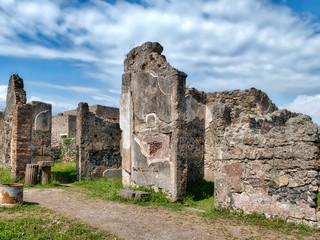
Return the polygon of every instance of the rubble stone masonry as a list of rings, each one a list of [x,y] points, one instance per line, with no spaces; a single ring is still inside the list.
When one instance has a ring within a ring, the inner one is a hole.
[[[209,93],[202,92],[195,89],[185,89],[185,74],[171,67],[162,54],[161,44],[148,42],[132,50],[125,59],[120,106],[120,124],[122,131],[122,155],[123,181],[124,185],[136,185],[160,188],[167,192],[175,199],[184,196],[185,188],[203,177],[214,182],[215,207],[228,207],[248,213],[253,212],[262,213],[269,217],[281,217],[293,222],[304,222],[310,225],[319,225],[320,215],[317,209],[317,197],[319,185],[320,152],[319,128],[308,116],[278,109],[265,93],[254,88],[249,89]]]
[[[121,166],[120,145],[121,133],[119,123],[114,122],[104,118],[101,118],[89,111],[88,103],[79,103],[77,111],[76,124],[76,129],[77,166],[77,170],[80,177],[86,177],[90,176],[97,177],[102,177],[103,171],[109,168],[118,168]]]
[[[18,178],[24,175],[25,168],[27,163],[30,163],[31,159],[31,107],[26,104],[26,93],[23,88],[24,88],[23,80],[17,75],[12,75],[9,80],[9,84],[7,94],[7,101],[5,110],[0,121],[0,164],[11,169],[13,176]]]
[[[163,48],[160,44],[148,42],[139,47],[135,48],[128,53],[124,63],[124,70],[120,103],[120,124],[122,131],[122,152],[123,184],[127,186],[134,184],[159,188],[168,193],[174,201],[183,196],[186,190],[187,182],[191,183],[203,177],[203,164],[195,165],[194,160],[203,161],[203,128],[204,122],[196,116],[190,116],[186,118],[185,80],[187,75],[170,66],[162,52]],[[188,163],[192,166],[188,169]],[[188,172],[190,177],[188,182]]]
[[[51,105],[39,102],[34,102],[30,104],[26,104],[26,93],[24,89],[23,80],[17,75],[12,75],[9,81],[9,85],[7,93],[7,99],[5,111],[0,118],[0,165],[11,169],[13,176],[19,178],[23,178],[25,173],[26,164],[37,161],[40,156],[47,156],[46,160],[50,159],[51,153],[50,149],[51,141]],[[46,109],[42,109],[44,105]]]

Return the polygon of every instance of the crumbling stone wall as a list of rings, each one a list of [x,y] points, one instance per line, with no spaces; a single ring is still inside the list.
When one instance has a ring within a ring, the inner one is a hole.
[[[205,156],[205,178],[211,181],[214,181],[214,167],[213,154],[214,154],[212,146],[224,135],[226,125],[228,125],[232,122],[238,122],[245,115],[257,115],[264,116],[269,113],[271,113],[278,109],[272,101],[268,98],[267,94],[254,88],[251,88],[243,91],[239,90],[219,92],[209,93],[200,92],[195,89],[189,89],[188,92],[196,98],[206,105],[206,118]]]
[[[76,134],[76,120],[77,110],[71,110],[60,113],[53,117],[52,118],[52,143],[51,141],[53,155],[55,160],[58,161],[59,159],[65,161],[76,161],[76,140],[75,142]],[[110,122],[119,123],[119,109],[100,105],[89,106],[89,112],[106,121]]]
[[[0,140],[0,158],[1,165],[10,168],[14,177],[20,177],[24,175],[25,167],[27,163],[30,163],[31,159],[31,107],[26,104],[26,93],[23,88],[24,88],[23,80],[17,75],[12,75],[10,78],[8,87],[6,107],[2,118],[0,127],[1,131]]]
[[[122,152],[123,184],[127,186],[133,184],[160,188],[170,194],[173,200],[184,196],[188,180],[188,171],[190,175],[190,183],[198,179],[197,174],[202,171],[192,167],[187,170],[188,160],[190,164],[199,155],[203,156],[203,152],[199,151],[198,146],[202,146],[197,136],[201,136],[203,132],[201,128],[202,121],[196,116],[186,117],[185,80],[187,75],[170,66],[165,57],[161,54],[163,50],[161,44],[148,42],[130,51],[124,62],[124,70],[120,103],[120,124],[122,131]],[[193,106],[189,105],[190,113]],[[190,145],[195,143],[200,145]],[[203,158],[198,161],[203,161]]]
[[[120,108],[120,124],[122,131],[123,185],[136,184],[140,186],[149,186],[163,189],[172,195],[174,199],[183,196],[186,184],[191,184],[202,177],[215,182],[215,204],[219,207],[228,207],[246,212],[257,212],[274,217],[279,216],[295,222],[303,221],[312,225],[316,224],[320,215],[317,211],[317,196],[319,184],[320,152],[319,128],[308,116],[278,109],[263,91],[252,88],[243,91],[239,90],[210,93],[206,93],[191,89],[184,90],[186,75],[171,67],[161,54],[162,48],[158,43],[146,43],[130,51],[125,61]]]
[[[110,122],[114,122],[119,123],[119,110],[118,108],[110,107],[99,105],[91,105],[93,106],[89,106],[89,112],[93,113],[94,114],[100,118],[104,119]]]
[[[10,168],[14,177],[21,178],[25,175],[26,164],[31,163],[32,156],[39,156],[45,151],[43,150],[37,152],[37,148],[43,149],[43,146],[51,146],[50,142],[42,141],[43,137],[38,131],[45,128],[49,131],[50,126],[48,126],[51,116],[51,105],[50,108],[50,113],[46,113],[48,115],[45,119],[37,110],[44,104],[39,102],[31,104],[26,104],[26,93],[24,89],[23,79],[22,79],[17,75],[12,75],[9,81],[9,85],[7,93],[7,99],[5,111],[0,120],[0,161],[1,165]],[[50,150],[46,152],[50,156]],[[50,137],[45,137],[45,139],[50,139]]]
[[[32,163],[36,163],[39,161],[52,161],[51,154],[51,128],[52,108],[51,104],[35,101],[31,102],[32,110],[32,117],[33,121],[32,128]]]
[[[52,147],[59,147],[59,146],[61,142],[61,138],[65,136],[69,138],[71,138],[75,137],[76,133],[76,115],[69,114],[65,113],[60,113],[53,117],[52,118],[52,128],[51,143]]]
[[[318,220],[316,214],[319,172],[319,139],[318,126],[312,122],[310,117],[300,114],[292,113],[286,110],[278,110],[265,93],[252,88],[244,91],[237,90],[220,93],[211,93],[205,94],[206,112],[206,140],[205,177],[215,182],[215,205],[222,207],[231,207],[236,210],[242,210],[247,213],[252,212],[262,213],[271,217],[279,216],[295,222],[304,221],[314,225]]]
[[[60,113],[53,117],[52,118],[51,147],[53,161],[57,161],[61,160],[66,161],[76,161],[76,147],[75,143],[76,129],[76,111],[67,111],[69,112]]]
[[[118,123],[111,122],[90,112],[87,103],[79,103],[77,111],[77,121],[76,119],[77,126],[76,137],[77,159],[77,170],[80,177],[86,177],[91,176],[98,177],[102,177],[102,172],[108,168],[118,168],[121,166],[120,145],[121,131]]]
[[[186,123],[184,133],[186,137],[186,144],[188,149],[187,166],[187,186],[190,186],[200,180],[204,178],[204,171],[205,163],[204,165],[205,147],[205,128],[206,108],[203,101],[194,95],[190,94],[187,90],[185,99],[186,103]]]
[[[30,105],[26,104],[22,105],[18,105],[13,108],[12,121],[12,131],[10,148],[11,148],[10,164],[12,173],[13,176],[17,178],[23,178],[26,170],[26,165],[31,162],[32,154],[31,146],[32,146],[31,128],[32,122],[32,115],[31,117],[32,110]]]
[[[18,75],[12,75],[9,80],[9,84],[7,92],[6,108],[3,114],[1,127],[2,133],[0,137],[1,141],[0,142],[0,152],[3,165],[10,166],[11,162],[11,151],[12,129],[13,128],[12,123],[13,113],[16,106],[20,106],[26,104],[26,93],[23,88],[24,88],[23,81]]]

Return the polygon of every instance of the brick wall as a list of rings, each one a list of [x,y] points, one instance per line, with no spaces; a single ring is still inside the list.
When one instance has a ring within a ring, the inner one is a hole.
[[[11,170],[14,177],[21,178],[25,175],[26,164],[31,163],[31,139],[32,109],[31,105],[18,105],[13,109],[12,120],[12,134],[11,157]]]

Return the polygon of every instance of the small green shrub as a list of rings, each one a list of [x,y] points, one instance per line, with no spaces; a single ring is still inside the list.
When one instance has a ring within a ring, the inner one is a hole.
[[[63,137],[64,145],[68,147],[70,145],[71,139],[72,138],[65,137],[64,139]]]
[[[13,178],[10,170],[11,169],[1,168],[0,166],[0,183],[15,183],[16,181],[14,177]]]

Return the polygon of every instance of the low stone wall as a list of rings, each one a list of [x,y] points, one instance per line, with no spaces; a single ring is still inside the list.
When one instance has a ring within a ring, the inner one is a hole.
[[[118,108],[110,107],[99,105],[91,105],[93,106],[89,106],[89,111],[98,117],[106,120],[110,122],[114,122],[119,123],[119,110]]]
[[[215,182],[215,205],[222,207],[228,207],[248,213],[253,212],[263,213],[267,216],[280,217],[297,222],[304,221],[312,225],[317,224],[317,199],[319,174],[320,146],[318,126],[312,122],[311,118],[305,115],[293,113],[286,110],[278,110],[267,97],[265,93],[255,89],[251,89],[243,91],[227,92],[210,94],[206,96],[207,115],[206,122],[206,155],[205,164],[206,172],[205,176]]]

